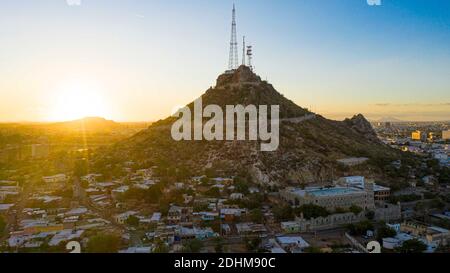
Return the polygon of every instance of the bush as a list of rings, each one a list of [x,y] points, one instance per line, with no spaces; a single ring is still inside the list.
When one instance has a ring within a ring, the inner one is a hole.
[[[198,253],[201,249],[203,246],[203,242],[197,239],[193,239],[193,240],[186,241],[183,245],[183,247],[182,252],[187,253]]]
[[[398,251],[402,253],[423,253],[427,248],[427,246],[422,242],[416,239],[412,239],[404,242],[403,243],[401,247],[397,248],[397,252]]]
[[[250,215],[251,221],[255,222],[256,223],[262,223],[264,218],[263,219],[263,214],[261,210],[261,209],[256,208],[258,209],[252,209],[254,210],[250,211]]]
[[[261,238],[246,238],[245,241],[247,250],[251,252],[257,252],[259,249],[259,245],[260,245],[262,241]]]
[[[6,227],[6,222],[2,216],[0,214],[0,233],[1,235],[4,231]]]
[[[139,225],[140,219],[137,217],[133,215],[132,215],[128,217],[126,221],[126,224],[136,227]]]
[[[396,231],[393,229],[385,225],[377,230],[377,239],[378,241],[382,241],[383,238],[394,237],[396,235]]]
[[[278,221],[283,221],[292,220],[294,217],[294,212],[290,205],[286,205],[284,206],[279,206],[275,208],[274,208],[273,212],[275,217]]]
[[[101,234],[94,236],[89,239],[87,247],[87,252],[94,253],[116,253],[118,250],[120,246],[120,238],[117,236],[109,234]]]
[[[308,219],[320,217],[326,217],[330,215],[330,213],[326,208],[312,204],[305,204],[295,209],[295,214],[298,215],[301,213],[303,213],[304,218]]]
[[[360,207],[356,205],[352,205],[351,207],[350,205],[349,211],[355,214],[356,215],[357,215],[363,211],[363,208]]]
[[[371,230],[374,228],[372,223],[368,221],[363,221],[355,224],[351,224],[347,225],[347,229],[348,229],[350,234],[353,235],[365,235],[367,231],[367,230]]]

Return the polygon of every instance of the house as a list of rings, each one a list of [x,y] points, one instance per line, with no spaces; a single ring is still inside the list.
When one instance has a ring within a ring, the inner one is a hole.
[[[233,178],[228,178],[218,177],[216,178],[210,179],[219,184],[221,184],[229,185],[233,184],[234,181]]]
[[[99,188],[103,190],[106,190],[111,189],[116,186],[116,183],[112,182],[97,182],[99,183],[95,183],[94,186]]]
[[[175,184],[174,182],[175,189],[179,190],[183,189],[185,185],[183,184],[185,183],[180,182],[176,182]]]
[[[195,239],[202,240],[214,237],[218,236],[217,235],[210,227],[204,228],[197,228],[195,227],[191,228],[181,227],[180,229],[176,231],[176,235],[180,237],[182,239]]]
[[[42,178],[45,183],[60,183],[65,182],[69,179],[68,178],[65,174],[55,174],[57,175],[49,176],[45,176]]]
[[[427,228],[426,237],[425,235],[426,240],[430,243],[433,243],[437,245],[442,245],[447,246],[450,242],[450,233],[448,229],[443,228],[435,226],[431,226]]]
[[[193,182],[200,183],[203,178],[207,178],[206,175],[201,175],[203,176],[199,176],[193,177],[191,178]]]
[[[232,232],[230,225],[225,223],[223,224],[221,224],[221,231],[223,235],[227,235],[231,234],[231,230]]]
[[[50,245],[48,246],[57,246],[62,242],[64,242],[76,239],[81,237],[84,232],[84,230],[75,230],[77,231],[72,230],[68,229],[70,230],[63,230],[55,234],[51,239],[48,244]]]
[[[342,186],[351,187],[364,190],[365,186],[365,177],[361,176],[349,176],[345,177],[342,177],[338,179],[337,184]],[[390,195],[390,188],[388,187],[381,186],[374,183],[373,184],[373,188],[374,200],[377,201],[386,201],[389,199]]]
[[[62,197],[56,196],[42,195],[44,196],[36,196],[29,198],[32,200],[36,200],[41,201],[46,204],[49,203],[56,201],[61,201],[62,199]]]
[[[9,212],[9,210],[16,204],[0,204],[0,215],[1,213],[5,213],[5,214]]]
[[[126,211],[128,212],[121,213],[114,216],[115,221],[120,224],[124,224],[129,217],[137,214],[137,212],[133,211]]]
[[[250,223],[236,223],[235,225],[238,233],[241,235],[252,234],[263,234],[267,232],[267,230],[264,225],[260,224]]]
[[[184,194],[182,195],[184,200],[184,204],[187,204],[193,201],[194,197],[194,196],[186,194]]]
[[[376,206],[376,208],[374,212],[374,219],[378,221],[383,221],[388,222],[401,219],[402,215],[401,210],[401,206],[399,203],[395,205],[396,204],[382,203],[381,203]]]
[[[221,184],[217,183],[219,184],[215,184],[210,187],[215,188],[216,188],[221,192],[224,190],[225,186],[226,185]]]
[[[232,221],[237,218],[246,213],[246,209],[234,208],[222,208],[220,211],[220,217],[226,221]]]
[[[82,181],[87,181],[89,183],[95,183],[97,178],[102,177],[102,174],[88,174],[82,177],[81,178]]]
[[[0,181],[0,202],[2,202],[9,196],[18,196],[21,190],[21,189],[18,184],[18,182],[12,181]]]
[[[168,222],[172,224],[177,224],[181,222],[190,222],[193,210],[193,209],[194,208],[190,207],[171,206],[168,212],[167,219]]]
[[[436,179],[433,175],[430,175],[423,177],[422,180],[425,185],[427,185],[431,186],[435,185],[436,181]]]
[[[193,213],[195,215],[199,215],[202,221],[212,221],[216,219],[219,215],[219,213],[217,212],[212,212],[207,211],[203,212]]]
[[[276,239],[283,249],[285,249],[292,252],[295,251],[302,250],[310,246],[302,237],[298,236],[280,236],[276,238]]]
[[[299,223],[296,221],[288,221],[286,222],[281,222],[281,228],[284,232],[291,233],[295,233],[300,232],[302,231],[300,223]]]
[[[161,219],[162,214],[159,212],[155,212],[150,219],[151,222],[154,223],[158,223]]]
[[[244,198],[244,194],[240,193],[234,193],[230,194],[230,199],[233,200],[239,200]]]
[[[125,185],[124,185],[122,186],[121,186],[112,190],[111,193],[111,194],[113,198],[117,198],[124,194],[129,190],[129,186]]]
[[[71,210],[66,212],[64,215],[66,216],[83,215],[89,212],[89,210],[87,208],[83,207],[79,207],[77,208],[71,209]]]

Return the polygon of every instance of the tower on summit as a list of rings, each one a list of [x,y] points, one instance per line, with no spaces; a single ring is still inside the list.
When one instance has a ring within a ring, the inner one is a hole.
[[[245,55],[246,57],[245,48],[246,50],[245,41],[245,36],[243,36],[243,45],[242,60],[242,65],[246,66],[244,65],[246,65]]]
[[[247,64],[249,68],[253,71],[253,67],[252,63],[253,57],[253,49],[252,45],[248,45],[250,46],[247,46],[247,53],[246,51],[247,59]]]
[[[236,13],[235,6],[233,3],[232,16],[232,27],[230,44],[229,61],[229,70],[233,70],[237,68],[239,66],[238,61],[238,49],[237,45],[238,45],[237,41],[236,26]]]

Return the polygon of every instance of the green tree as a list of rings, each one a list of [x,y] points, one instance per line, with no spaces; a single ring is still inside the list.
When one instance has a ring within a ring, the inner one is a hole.
[[[384,238],[393,237],[396,235],[396,231],[393,229],[385,225],[384,226],[379,228],[377,231],[377,240],[380,241]]]
[[[246,247],[248,251],[253,252],[257,252],[262,241],[261,242],[261,238],[257,238],[259,237],[255,238],[246,238],[245,241]]]
[[[294,217],[294,212],[291,206],[287,205],[283,206],[279,206],[275,207],[273,211],[275,218],[279,221],[283,221],[292,220]]]
[[[347,229],[348,229],[351,235],[364,235],[367,231],[368,230],[372,230],[373,228],[373,224],[369,221],[363,221],[355,224],[351,224],[347,225]]]
[[[403,242],[403,243],[401,247],[397,248],[398,251],[402,253],[420,253],[424,252],[427,248],[427,246],[422,242],[417,239],[413,239]]]
[[[356,205],[352,205],[349,207],[349,211],[355,214],[356,215],[357,215],[363,211],[363,208],[360,207]]]
[[[163,243],[165,242],[158,240],[160,241],[155,242],[155,246],[156,245],[154,249],[153,250],[154,253],[167,253],[169,252],[169,248],[166,243]]]
[[[219,188],[215,187],[210,188],[207,192],[206,190],[205,194],[206,196],[215,198],[219,198],[221,196]]]
[[[128,217],[126,221],[127,224],[132,226],[136,227],[138,226],[140,221],[139,218],[133,215],[132,215]]]
[[[321,249],[317,247],[311,246],[310,246],[304,249],[305,254],[306,253],[322,253]]]
[[[249,189],[248,184],[246,180],[243,178],[238,176],[234,178],[234,185],[236,189],[236,191],[244,194],[248,194],[249,192],[248,187]]]
[[[256,223],[262,223],[264,218],[261,209],[257,208],[250,211],[250,217],[251,221],[255,222]]]
[[[203,242],[197,239],[191,239],[193,240],[189,240],[184,243],[183,246],[182,252],[187,253],[198,253],[201,249],[203,246]]]
[[[2,235],[5,230],[6,226],[6,222],[2,216],[0,214],[0,235],[1,233]]]
[[[120,238],[117,236],[109,234],[98,234],[98,235],[91,237],[88,242],[87,247],[87,252],[92,253],[116,253],[118,250],[120,246]]]
[[[367,211],[366,214],[367,219],[372,220],[375,218],[375,212],[370,210],[371,211]]]
[[[325,217],[331,214],[330,213],[326,208],[317,205],[311,204],[305,204],[295,209],[295,214],[298,215],[302,213],[305,218],[308,219],[320,217]]]
[[[216,253],[222,253],[223,251],[224,242],[223,238],[219,236],[219,237],[214,238],[214,246]]]
[[[206,186],[207,185],[208,185],[210,180],[209,179],[209,178],[205,176],[200,179],[201,184]]]

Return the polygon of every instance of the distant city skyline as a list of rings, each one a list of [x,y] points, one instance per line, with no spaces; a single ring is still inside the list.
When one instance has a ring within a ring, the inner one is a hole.
[[[16,0],[0,3],[0,122],[71,120],[88,116],[99,116],[118,121],[152,121],[167,117],[175,109],[192,101],[214,84],[216,77],[227,69],[232,5],[236,4],[238,48],[242,46],[242,35],[254,48],[255,72],[268,81],[281,93],[299,105],[332,119],[343,119],[362,112],[370,120],[391,117],[406,121],[435,121],[450,120],[450,2],[445,0],[422,1],[416,0],[382,1],[381,6],[369,6],[366,0],[244,1],[117,1]],[[243,50],[238,50],[240,61]]]

